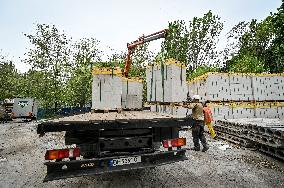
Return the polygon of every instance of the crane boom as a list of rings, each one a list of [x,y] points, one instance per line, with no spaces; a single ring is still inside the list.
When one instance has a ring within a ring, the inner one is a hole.
[[[136,40],[130,43],[127,43],[128,53],[126,59],[124,71],[124,76],[127,77],[130,69],[131,63],[131,57],[136,47],[145,43],[153,41],[161,38],[165,38],[166,37],[167,29],[165,29],[158,32],[156,32],[146,36],[139,37],[138,40]]]

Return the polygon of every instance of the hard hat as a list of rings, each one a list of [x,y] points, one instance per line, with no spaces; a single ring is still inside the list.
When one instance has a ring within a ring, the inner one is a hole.
[[[193,95],[192,99],[199,100],[200,100],[200,96],[198,95]]]

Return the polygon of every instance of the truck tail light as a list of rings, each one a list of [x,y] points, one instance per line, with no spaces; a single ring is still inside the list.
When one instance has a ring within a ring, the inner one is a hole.
[[[72,149],[67,149],[51,150],[47,150],[45,156],[45,160],[51,160],[58,159],[78,157],[80,156],[80,149],[78,148],[70,148]]]
[[[186,145],[186,138],[174,138],[176,139],[163,140],[163,146],[164,148],[179,147]]]

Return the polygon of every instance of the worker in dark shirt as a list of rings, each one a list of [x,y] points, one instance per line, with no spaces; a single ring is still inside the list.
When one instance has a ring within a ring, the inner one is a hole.
[[[203,147],[202,151],[204,152],[208,150],[209,148],[206,139],[204,135],[204,119],[203,106],[200,101],[200,97],[199,95],[195,95],[191,98],[193,99],[192,117],[193,121],[192,130],[192,134],[194,146],[193,150],[198,151],[200,151],[200,145],[199,140],[200,140]]]

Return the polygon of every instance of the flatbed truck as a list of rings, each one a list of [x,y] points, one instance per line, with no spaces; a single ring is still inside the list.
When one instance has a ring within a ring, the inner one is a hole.
[[[51,132],[65,132],[65,142],[66,148],[47,150],[45,156],[47,170],[47,174],[44,181],[49,181],[86,175],[100,174],[119,171],[148,168],[186,160],[186,138],[179,138],[179,133],[182,128],[189,126],[191,120],[187,118],[147,111],[121,111],[123,112],[95,113],[89,113],[67,117],[38,124],[37,129],[37,133],[42,136]]]

